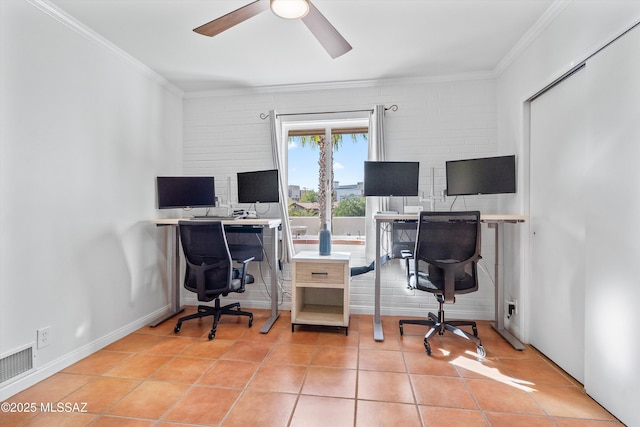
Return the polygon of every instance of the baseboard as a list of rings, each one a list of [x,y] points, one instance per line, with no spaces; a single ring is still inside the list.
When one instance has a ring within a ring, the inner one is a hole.
[[[252,309],[271,309],[271,301],[268,299],[262,299],[258,300],[252,299],[243,299],[239,298],[235,300],[230,295],[227,299],[232,298],[228,301],[232,302],[238,300],[243,308]],[[183,305],[188,306],[196,306],[204,303],[199,302],[196,297],[189,296],[182,299]],[[278,305],[278,309],[281,310],[287,311],[291,310],[291,303],[289,299],[285,299],[282,303]],[[225,303],[225,299],[221,299],[221,303],[224,304]],[[206,305],[213,305],[213,303],[203,304]]]
[[[415,308],[381,308],[381,316],[408,317],[426,317],[429,311],[437,312],[437,304],[432,308],[426,308],[417,312]],[[485,312],[463,311],[456,311],[447,306],[446,314],[448,318],[463,320],[474,320],[493,321],[494,319],[492,315]],[[358,306],[352,304],[350,307],[350,313],[354,314],[369,315],[373,315],[372,307],[363,305]]]
[[[90,355],[123,337],[135,331],[148,324],[166,312],[169,307],[166,306],[158,310],[116,330],[98,339],[79,348],[72,352],[62,356],[53,361],[41,366],[37,366],[35,370],[29,374],[24,376],[18,377],[15,381],[9,382],[0,389],[0,401],[4,401],[12,396],[45,379]]]

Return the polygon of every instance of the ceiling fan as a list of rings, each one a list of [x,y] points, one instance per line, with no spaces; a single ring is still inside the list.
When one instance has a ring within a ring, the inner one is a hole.
[[[336,58],[350,51],[352,47],[335,28],[309,0],[256,0],[249,4],[194,29],[195,32],[206,36],[212,37],[260,13],[269,9],[278,16],[288,19],[301,19],[303,22],[332,58]]]

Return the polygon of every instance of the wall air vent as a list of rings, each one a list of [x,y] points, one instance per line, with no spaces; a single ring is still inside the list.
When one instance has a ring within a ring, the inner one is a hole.
[[[33,346],[29,346],[25,348],[4,356],[0,360],[0,384],[18,376],[32,369],[33,369]]]

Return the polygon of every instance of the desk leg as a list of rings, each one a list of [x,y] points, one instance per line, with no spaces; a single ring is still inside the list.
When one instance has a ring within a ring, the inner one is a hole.
[[[373,325],[374,339],[377,341],[384,341],[384,336],[380,313],[381,287],[381,268],[380,257],[381,259],[380,249],[381,243],[380,222],[376,219],[376,234],[375,267],[374,273],[375,281],[374,311]]]
[[[156,320],[150,324],[151,327],[155,327],[167,320],[184,311],[184,307],[180,307],[180,238],[179,227],[177,226],[172,226],[175,231],[173,242],[174,246],[173,260],[174,264],[173,269],[173,275],[171,287],[170,304],[170,312],[166,315]]]
[[[517,338],[513,336],[510,332],[505,329],[504,324],[504,290],[500,283],[500,269],[501,263],[499,258],[501,254],[499,249],[500,243],[500,227],[501,223],[489,223],[488,227],[494,229],[495,243],[495,322],[492,326],[497,332],[517,350],[524,350],[524,347]]]
[[[270,316],[262,327],[260,333],[267,334],[279,316],[278,305],[278,271],[279,267],[278,256],[278,227],[273,228],[271,228],[272,242],[272,247],[271,278],[271,314]]]

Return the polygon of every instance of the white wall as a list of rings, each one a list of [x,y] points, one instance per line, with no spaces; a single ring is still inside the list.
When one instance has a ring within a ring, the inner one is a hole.
[[[429,193],[430,167],[436,167],[436,192],[445,188],[445,160],[498,155],[496,95],[495,81],[484,76],[467,80],[394,82],[351,85],[314,85],[306,87],[276,88],[240,92],[187,94],[185,102],[184,172],[191,174],[213,174],[216,178],[216,192],[226,198],[226,180],[230,177],[232,197],[236,194],[236,172],[272,168],[272,162],[268,120],[262,120],[259,115],[275,108],[278,113],[317,112],[370,109],[376,104],[398,105],[398,111],[387,111],[385,141],[387,145],[387,159],[420,161],[420,190]],[[406,290],[402,264],[397,260],[382,267],[382,314],[424,315],[428,309],[437,309],[435,299],[430,295]],[[447,310],[452,316],[480,319],[493,319],[494,293],[491,279],[482,272],[480,292],[462,296]],[[353,278],[351,290],[351,310],[356,313],[373,313],[373,272]],[[496,212],[498,198],[515,196],[466,196],[466,207],[492,213]],[[254,286],[240,297],[250,306],[268,308],[268,297],[262,287]],[[493,231],[484,227],[483,252],[485,268],[493,275]],[[453,198],[438,205],[437,210],[448,210]],[[290,291],[288,272],[284,271],[284,290]],[[196,302],[192,294],[184,293],[184,301]],[[454,208],[464,209],[465,205],[460,198]],[[282,308],[288,309],[290,301],[286,296]],[[417,198],[409,198],[408,205],[418,204]],[[263,276],[268,279],[268,268],[262,267]]]
[[[168,306],[166,279],[160,269],[166,236],[146,221],[156,215],[154,177],[160,173],[174,173],[180,169],[182,129],[182,94],[133,60],[38,1],[2,0],[0,7],[0,183],[0,357],[35,341],[37,328],[51,327],[50,345],[36,352],[35,373],[0,385],[0,401],[141,326]]]
[[[525,101],[574,67],[640,19],[640,2],[631,0],[595,1],[573,0],[557,10],[557,14],[551,23],[497,78],[498,142],[501,151],[517,153],[519,160],[518,186],[521,190],[514,199],[501,199],[505,204],[500,207],[503,211],[528,213],[529,205],[528,156],[527,125],[524,118],[528,113],[525,109]],[[536,284],[528,284],[529,226],[525,224],[517,227],[506,227],[505,250],[519,261],[512,264],[506,264],[505,281],[505,296],[515,298],[522,302],[519,314],[506,321],[507,327],[524,342],[529,342],[527,322],[529,313],[528,302],[528,288]]]
[[[529,150],[526,99],[541,90],[555,79],[586,60],[586,68],[581,70],[585,103],[577,116],[585,116],[584,156],[572,161],[582,161],[587,172],[585,190],[573,196],[582,198],[580,203],[585,209],[584,270],[585,296],[573,303],[584,308],[584,379],[585,391],[627,425],[638,425],[640,415],[636,402],[639,391],[640,373],[636,361],[640,340],[633,331],[638,322],[637,307],[638,295],[635,262],[640,254],[636,234],[638,170],[636,166],[638,155],[637,141],[640,130],[638,123],[638,53],[640,46],[638,27],[610,45],[606,45],[640,20],[640,3],[635,1],[595,2],[574,1],[568,4],[555,20],[498,80],[500,145],[517,147],[526,159]],[[521,287],[513,287],[509,290],[526,302],[538,283],[528,281],[526,271],[517,272],[514,268],[513,274],[524,277]],[[519,249],[526,266],[529,250],[529,230],[524,226],[524,231],[512,239],[513,248]],[[530,324],[538,320],[525,312],[514,326],[527,340]],[[528,191],[520,195],[519,203],[529,210]],[[528,185],[526,172],[522,179]],[[559,323],[559,328],[572,326]],[[557,286],[569,286],[561,281]],[[557,262],[566,262],[566,257]]]

